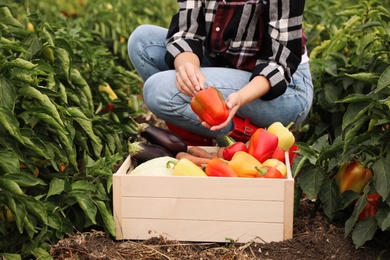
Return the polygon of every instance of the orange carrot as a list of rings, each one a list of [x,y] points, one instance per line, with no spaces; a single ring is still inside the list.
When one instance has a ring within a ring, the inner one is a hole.
[[[193,146],[188,149],[188,153],[197,157],[206,158],[207,158],[211,159],[215,157],[209,152],[202,148],[198,146]]]
[[[176,159],[179,159],[186,158],[194,163],[199,166],[203,166],[207,164],[211,159],[210,158],[198,157],[188,153],[184,152],[180,152],[176,155]]]

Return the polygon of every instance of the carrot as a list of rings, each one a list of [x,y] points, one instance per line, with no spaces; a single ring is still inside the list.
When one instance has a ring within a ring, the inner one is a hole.
[[[195,156],[199,157],[212,159],[216,157],[212,155],[213,154],[204,149],[198,146],[193,146],[188,149],[188,153]]]
[[[217,151],[217,157],[219,158],[223,158],[223,152],[225,148],[226,147],[219,147]]]
[[[194,163],[199,166],[203,166],[207,164],[211,159],[210,158],[198,157],[193,155],[186,152],[180,152],[176,155],[176,159],[181,160],[179,159],[186,158]]]

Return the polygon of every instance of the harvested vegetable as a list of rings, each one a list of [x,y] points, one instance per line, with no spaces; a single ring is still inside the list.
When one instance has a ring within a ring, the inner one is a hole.
[[[166,166],[168,162],[177,162],[178,160],[173,157],[167,156],[163,156],[165,157],[160,157],[149,160],[139,165],[133,169],[130,173],[131,175],[146,176],[169,176],[173,175],[173,169],[171,168],[167,168]]]
[[[194,176],[205,177],[207,176],[205,172],[197,165],[188,159],[186,158],[181,158],[183,159],[173,161],[173,160],[168,161],[166,165],[166,167],[172,169],[173,169],[173,176]],[[171,164],[175,165],[171,168]]]
[[[180,152],[176,155],[176,159],[181,159],[186,158],[198,166],[204,166],[212,159],[208,158],[204,158],[195,156],[185,152]]]
[[[169,152],[169,151],[162,147],[158,145],[140,142],[136,142],[132,143],[129,140],[128,144],[128,148],[129,154],[131,158],[136,160],[137,164],[139,164],[155,158],[166,156],[170,156],[173,157],[172,153]]]
[[[193,146],[188,149],[188,153],[195,156],[203,158],[207,158],[211,159],[215,157],[217,157],[216,156],[202,148],[202,147],[197,146]]]

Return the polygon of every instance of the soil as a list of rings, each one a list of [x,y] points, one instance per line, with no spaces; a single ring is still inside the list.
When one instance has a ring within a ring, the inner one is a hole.
[[[209,243],[168,240],[163,237],[155,237],[145,241],[117,241],[106,236],[104,232],[97,230],[90,230],[86,232],[77,233],[60,241],[51,247],[50,253],[56,259],[120,259],[153,260],[162,259],[183,260],[190,259],[205,260],[210,259],[233,260],[262,259],[300,260],[311,259],[341,259],[345,260],[354,259],[390,259],[390,234],[379,234],[360,248],[355,247],[350,236],[344,237],[344,227],[342,223],[330,223],[321,209],[315,210],[315,203],[304,197],[300,201],[299,209],[294,219],[293,238],[285,241],[265,243],[258,240],[243,244],[227,241],[227,243]],[[142,121],[151,122],[162,127],[163,123],[150,114],[146,114],[143,118],[138,118]]]

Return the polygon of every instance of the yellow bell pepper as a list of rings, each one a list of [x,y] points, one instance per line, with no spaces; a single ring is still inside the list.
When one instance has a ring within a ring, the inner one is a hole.
[[[236,173],[238,177],[257,177],[259,172],[259,170],[262,166],[262,164],[255,157],[248,153],[244,151],[237,151],[233,156],[231,160],[227,163],[234,171]]]
[[[293,123],[290,124],[286,127],[284,127],[282,123],[278,122],[276,122],[272,124],[267,128],[267,131],[277,136],[278,138],[278,146],[282,148],[286,151],[295,143],[295,138],[293,134],[289,129]]]
[[[177,161],[173,160],[167,162],[166,167],[170,168],[172,163],[174,165],[173,172],[172,176],[194,176],[205,177],[207,176],[205,172],[198,166],[187,158],[183,158]]]
[[[108,83],[104,83],[106,84],[99,85],[98,90],[101,92],[106,92],[108,95],[110,99],[110,100],[114,100],[118,99],[117,95],[116,94],[109,84]]]

